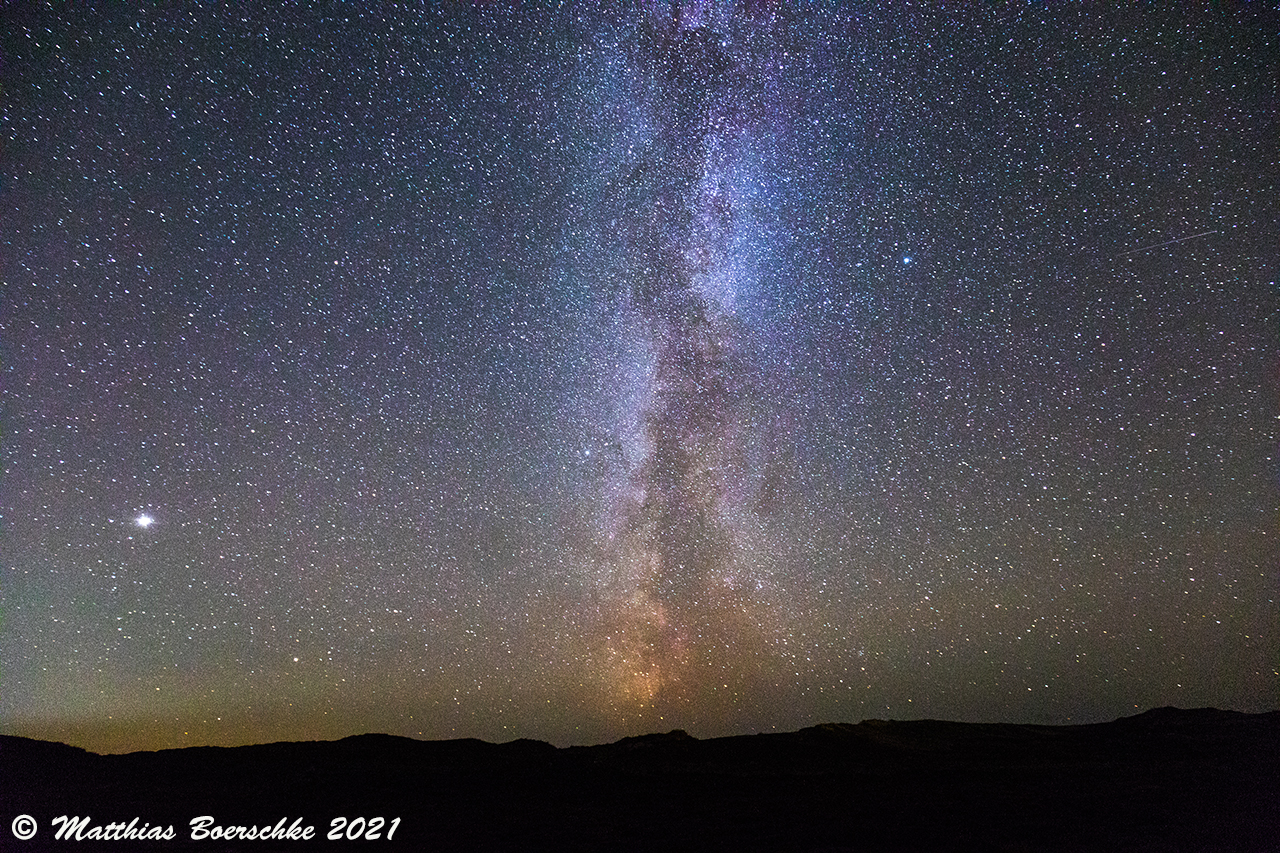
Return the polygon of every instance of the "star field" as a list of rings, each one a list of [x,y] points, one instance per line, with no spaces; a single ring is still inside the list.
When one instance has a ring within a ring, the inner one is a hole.
[[[360,732],[583,744],[678,727],[704,737],[877,717],[1032,722],[1098,721],[1161,705],[1265,710],[1280,702],[1276,249],[1280,242],[1277,14],[1263,7],[1115,10],[1063,4],[933,10],[870,4],[811,10],[788,4],[449,4],[427,10],[181,4],[98,9],[20,1],[0,10],[0,342],[4,384],[0,548],[0,723],[5,731],[111,750],[334,737]]]

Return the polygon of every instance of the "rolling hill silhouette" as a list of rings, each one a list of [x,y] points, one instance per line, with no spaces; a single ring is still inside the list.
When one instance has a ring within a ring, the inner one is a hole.
[[[332,741],[99,755],[61,744],[0,735],[0,850],[304,850],[316,848],[470,851],[809,850],[1259,851],[1280,849],[1280,715],[1163,708],[1104,724],[1064,726],[877,721],[823,725],[794,732],[698,740],[681,731],[628,738],[605,746],[559,748],[526,739],[498,745],[476,740],[426,741],[372,734]],[[92,840],[93,834],[158,833],[172,826],[173,840]],[[213,838],[214,827],[256,827],[265,839]],[[11,824],[19,814],[34,817],[38,834],[26,842],[15,838]],[[191,840],[193,819],[209,815],[204,840]],[[290,827],[315,827],[309,840],[282,838]],[[84,838],[78,842],[56,839],[59,826]],[[68,828],[60,816],[86,821]],[[327,840],[339,817],[338,840]]]

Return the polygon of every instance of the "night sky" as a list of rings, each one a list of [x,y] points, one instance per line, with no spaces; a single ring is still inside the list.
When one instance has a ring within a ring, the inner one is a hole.
[[[1280,290],[1280,14],[1269,4],[944,4],[581,4],[447,3],[411,12],[377,4],[9,4],[0,11],[0,349],[3,370],[0,550],[0,730],[108,750],[340,737],[361,732],[584,744],[682,727],[699,738],[874,718],[1064,723],[1101,721],[1164,705],[1257,711],[1280,707],[1280,465]]]

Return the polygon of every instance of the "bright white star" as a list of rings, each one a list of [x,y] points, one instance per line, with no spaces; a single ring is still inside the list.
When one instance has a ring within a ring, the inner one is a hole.
[[[145,528],[154,523],[154,519],[150,516],[144,513],[139,515],[135,520],[135,524],[140,527]]]

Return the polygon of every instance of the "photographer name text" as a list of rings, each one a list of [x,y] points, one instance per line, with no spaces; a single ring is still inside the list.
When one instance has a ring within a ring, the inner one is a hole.
[[[321,838],[331,841],[351,840],[392,840],[402,820],[398,817],[389,820],[382,817],[335,817],[329,823],[329,831],[322,836],[317,835],[316,826],[300,818],[281,817],[275,824],[222,824],[213,816],[203,815],[190,820],[188,839],[192,841],[308,841]],[[90,816],[62,816],[52,819],[50,828],[56,841],[171,841],[179,836],[173,825],[153,825],[137,816],[127,822],[95,823]],[[24,840],[34,837],[38,829],[37,822],[27,814],[14,819],[11,829],[15,837]]]

